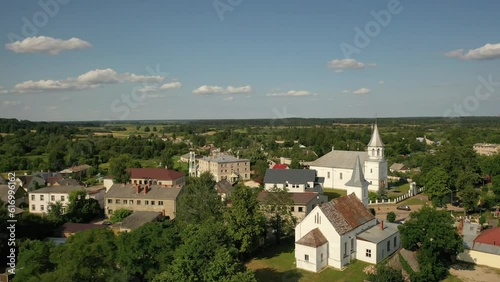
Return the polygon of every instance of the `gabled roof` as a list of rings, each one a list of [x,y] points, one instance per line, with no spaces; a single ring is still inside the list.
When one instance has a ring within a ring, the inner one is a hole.
[[[316,166],[320,167],[339,168],[352,169],[352,166],[358,156],[363,164],[368,159],[368,155],[366,151],[351,151],[333,150],[314,161],[309,164],[311,167]]]
[[[124,229],[134,230],[147,223],[155,221],[158,217],[160,217],[162,213],[158,212],[140,211],[134,211],[134,212],[123,220],[120,227]]]
[[[67,185],[75,186],[79,186],[80,184],[80,182],[78,180],[69,178],[67,179],[61,179],[57,180],[54,184],[59,184],[61,186],[69,186]]]
[[[240,162],[249,162],[249,160],[247,159],[243,159],[237,158],[233,156],[229,155],[225,155],[223,154],[224,155],[219,155],[215,157],[203,157],[203,160],[216,163],[221,163]]]
[[[159,185],[140,185],[139,193],[136,193],[137,185],[133,184],[115,184],[110,187],[106,194],[104,198],[120,198],[143,199],[170,200],[175,200],[178,196],[182,189],[183,188],[171,187],[166,187]],[[144,194],[144,190],[146,186],[148,186],[148,190],[146,194]]]
[[[82,186],[66,185],[62,186],[52,186],[39,189],[28,192],[31,194],[51,193],[65,194],[68,194],[76,190],[82,190],[86,189]]]
[[[322,211],[332,224],[336,231],[341,235],[346,233],[364,224],[365,223],[375,219],[374,215],[372,214],[356,196],[353,192],[352,194],[338,198],[320,206]]]
[[[272,169],[288,169],[288,165],[286,164],[275,164]]]
[[[131,174],[130,178],[133,179],[146,179],[169,180],[174,180],[180,178],[184,176],[184,173],[178,172],[178,171],[161,168],[130,168],[126,170]]]
[[[368,185],[369,183],[365,178],[363,172],[360,161],[359,157],[357,157],[354,166],[352,175],[350,180],[345,184],[346,186],[357,187],[363,187]]]
[[[383,143],[379,133],[377,124],[375,124],[374,127],[372,135],[369,144],[368,142],[368,147],[383,147],[384,145],[384,143]]]
[[[225,194],[232,191],[233,190],[233,186],[225,179],[223,179],[216,183],[216,188],[219,193],[221,193]]]
[[[7,204],[8,200],[9,191],[10,189],[9,185],[0,185],[0,201],[1,199],[4,204]],[[16,193],[19,188],[20,187],[15,187],[14,189],[14,193]]]
[[[299,240],[295,243],[315,248],[323,245],[328,242],[324,235],[322,233],[319,229],[320,228],[315,228],[309,232],[305,235]]]
[[[86,164],[81,164],[83,165],[74,166],[69,168],[63,169],[65,170],[60,171],[60,173],[74,173],[88,170],[91,166]]]
[[[473,241],[473,245],[472,249],[479,251],[500,255],[500,227],[496,227],[494,228],[488,229],[480,233]]]
[[[272,169],[267,169],[264,179],[264,183],[283,183],[288,182],[292,184],[304,184],[308,182],[314,182],[316,177],[316,170],[298,169],[278,169],[280,170]]]
[[[0,177],[0,184],[1,184],[4,185],[2,184],[7,184],[7,182],[3,176],[1,174]]]

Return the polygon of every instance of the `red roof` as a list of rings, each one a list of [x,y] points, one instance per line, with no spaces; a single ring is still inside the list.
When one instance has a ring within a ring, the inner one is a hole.
[[[500,246],[500,227],[496,227],[494,228],[488,229],[482,232],[474,239],[474,243],[479,243]]]
[[[287,169],[288,167],[288,165],[286,164],[275,164],[272,169]]]
[[[168,180],[174,180],[180,178],[184,176],[184,173],[178,172],[178,171],[160,168],[130,168],[126,170],[131,173],[131,179],[145,179]]]

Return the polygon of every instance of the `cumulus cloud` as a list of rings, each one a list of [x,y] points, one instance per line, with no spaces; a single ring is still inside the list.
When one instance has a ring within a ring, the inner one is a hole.
[[[379,79],[378,84],[383,84],[386,82],[384,80],[380,80]]]
[[[471,49],[466,52],[462,49],[453,50],[443,54],[448,57],[455,58],[463,60],[488,60],[500,58],[500,43],[492,44],[489,43],[475,49]]]
[[[210,95],[239,94],[247,94],[251,93],[252,89],[250,85],[243,86],[239,87],[229,86],[225,87],[217,86],[203,85],[192,91],[193,94],[200,95]]]
[[[368,88],[359,88],[359,89],[352,91],[354,90],[351,90],[347,89],[342,91],[342,93],[346,93],[359,94],[367,94],[371,92],[372,91]]]
[[[366,64],[358,61],[354,59],[335,59],[331,61],[328,62],[328,67],[335,70],[335,72],[342,72],[347,69],[363,69],[367,67],[368,66],[375,66],[375,64]]]
[[[275,97],[292,97],[311,96],[316,96],[317,94],[307,90],[292,90],[281,92],[283,91],[276,90],[266,94],[266,96]]]
[[[147,85],[142,88],[138,90],[138,92],[143,93],[148,93],[161,92],[170,89],[180,88],[182,85],[181,83],[177,81],[173,81],[173,82],[166,83],[162,85],[158,86],[155,86]]]
[[[0,86],[0,94],[7,94],[8,92],[9,91],[3,88],[5,87],[1,86]]]
[[[232,96],[230,96],[225,98],[222,100],[230,101],[234,100],[234,97]]]
[[[88,42],[78,38],[72,38],[67,40],[59,39],[54,38],[45,36],[33,37],[28,37],[21,41],[17,41],[12,43],[8,43],[5,45],[6,49],[10,50],[16,53],[47,53],[51,55],[56,55],[62,51],[67,50],[75,50],[92,47],[92,45]]]
[[[161,76],[147,76],[130,73],[118,73],[114,70],[109,68],[107,69],[100,69],[92,70],[75,78],[69,78],[62,80],[42,80],[36,81],[30,80],[15,85],[12,92],[21,93],[34,93],[54,91],[74,91],[95,88],[105,84],[112,84],[124,82],[135,82],[150,83],[152,82],[157,83],[163,81],[165,78]]]

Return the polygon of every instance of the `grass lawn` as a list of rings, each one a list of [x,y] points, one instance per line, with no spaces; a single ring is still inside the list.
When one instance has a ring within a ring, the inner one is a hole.
[[[447,278],[441,281],[444,282],[461,282],[463,281],[456,276],[449,274]]]
[[[173,169],[179,171],[188,171],[189,167],[188,168],[189,164],[186,162],[180,162],[180,156],[176,156],[172,157],[174,164],[174,165]]]
[[[398,203],[398,205],[422,205],[426,203],[430,205],[431,205],[431,201],[429,201],[427,195],[426,195],[422,193],[420,194],[418,194],[418,195]]]
[[[410,186],[410,185],[411,184],[407,183],[399,186],[394,186],[388,185],[392,188],[388,189],[388,196],[391,198],[395,198],[397,197],[405,194],[408,193]]]
[[[253,269],[256,273],[257,281],[318,281],[362,281],[367,277],[362,270],[370,264],[359,261],[355,262],[343,271],[327,268],[319,273],[314,273],[296,269],[295,265],[294,250],[294,241],[292,237],[282,241],[281,245],[274,245],[261,251],[257,256],[246,264],[248,268]]]
[[[323,191],[325,193],[323,194],[328,196],[328,201],[332,200],[333,199],[341,197],[339,196],[343,196],[347,195],[347,191],[345,190],[338,189],[324,188]]]

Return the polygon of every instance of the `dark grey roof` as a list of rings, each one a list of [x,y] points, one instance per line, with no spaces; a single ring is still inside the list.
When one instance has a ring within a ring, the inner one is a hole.
[[[203,160],[204,160],[217,163],[223,163],[238,162],[242,162],[246,161],[249,162],[249,160],[247,159],[240,159],[230,155],[220,155],[216,157],[204,157]]]
[[[61,193],[68,194],[73,191],[78,190],[82,190],[86,189],[82,186],[66,185],[62,186],[55,186],[47,187],[31,191],[29,192],[32,193],[38,194],[43,193]]]
[[[315,248],[323,245],[328,242],[327,240],[319,229],[320,228],[315,228],[309,232],[295,243]]]
[[[345,184],[346,186],[357,187],[364,187],[368,185],[369,183],[365,178],[363,172],[359,157],[357,157],[354,166],[352,175],[350,180]]]
[[[176,199],[180,192],[181,192],[182,188],[172,187],[167,187],[159,185],[151,185],[148,189],[147,194],[144,194],[144,189],[147,185],[140,185],[140,189],[139,193],[136,193],[136,184],[114,184],[108,191],[105,196],[105,198],[122,198],[145,199],[172,200]]]
[[[56,181],[56,183],[57,183],[62,186],[69,185],[76,186],[80,185],[80,182],[78,180],[74,179],[67,178],[69,179],[61,179]]]
[[[8,185],[0,185],[0,200],[2,200],[4,204],[7,204],[8,198],[8,193],[10,189]],[[16,192],[19,187],[17,187],[13,190]]]
[[[151,222],[155,221],[160,215],[161,217],[161,212],[138,211],[134,211],[134,212],[123,220],[120,226],[120,228],[132,230],[136,229],[145,224]]]
[[[221,193],[225,194],[229,192],[230,193],[232,192],[233,188],[233,186],[225,179],[222,180],[216,183],[216,189],[217,189],[219,193]]]
[[[357,238],[360,239],[377,244],[381,242],[391,236],[399,232],[398,228],[398,224],[386,222],[384,222],[383,225],[383,231],[381,228],[380,223],[364,231],[357,235]]]
[[[287,181],[292,184],[303,184],[309,182],[315,182],[316,174],[316,170],[298,169],[288,169],[282,170],[272,169],[268,169],[267,168],[263,183],[284,183]]]
[[[369,147],[383,147],[384,145],[384,143],[382,141],[379,133],[377,124],[375,124],[374,127],[371,139],[369,143],[368,144]]]
[[[311,168],[315,166],[322,167],[337,168],[352,169],[352,166],[358,156],[363,164],[368,159],[368,155],[366,151],[349,151],[333,150],[314,161],[310,163]]]
[[[3,176],[1,174],[0,176],[0,185],[7,184],[7,182]]]

